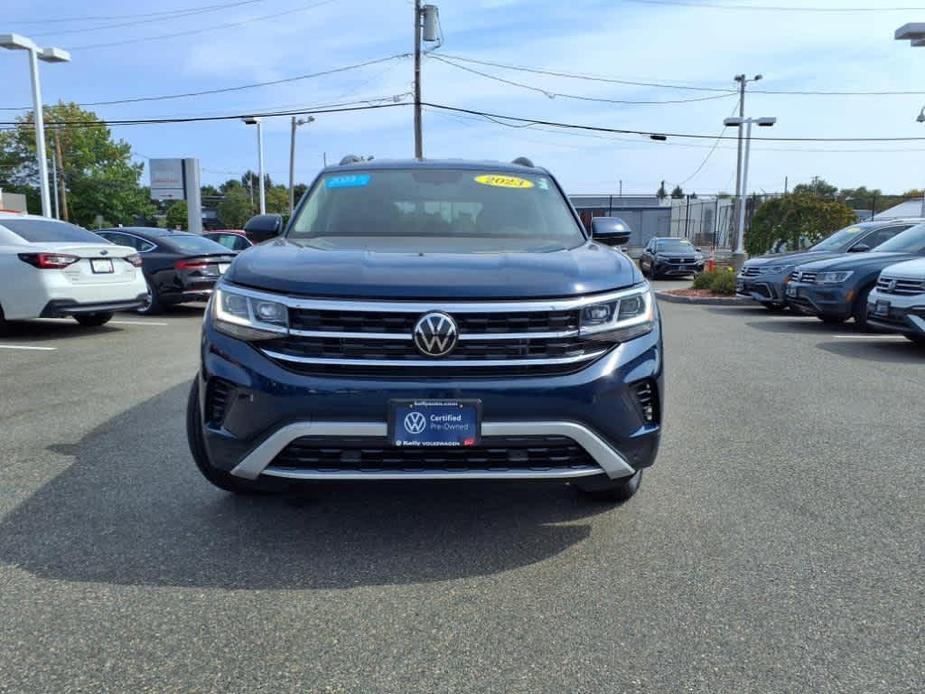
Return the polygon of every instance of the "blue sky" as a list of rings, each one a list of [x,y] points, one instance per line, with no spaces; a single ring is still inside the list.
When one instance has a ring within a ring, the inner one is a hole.
[[[436,53],[636,81],[732,89],[734,73],[764,74],[756,90],[925,91],[925,52],[893,39],[893,29],[909,21],[925,21],[925,11],[840,13],[748,11],[619,0],[431,0],[439,6],[445,42]],[[316,72],[410,51],[412,38],[412,3],[408,0],[227,0],[225,9],[176,18],[125,16],[219,5],[223,0],[141,0],[130,4],[115,0],[10,0],[0,21],[0,33],[13,31],[73,52],[71,64],[41,65],[45,102],[61,99],[80,103],[219,88]],[[508,128],[477,118],[428,111],[425,115],[425,156],[508,159],[524,154],[552,170],[572,193],[615,192],[622,178],[624,193],[655,191],[662,179],[700,193],[734,190],[735,142],[722,141],[696,174],[715,141],[672,138],[659,144],[638,136],[581,135],[536,128]],[[506,114],[616,128],[717,135],[737,104],[734,96],[682,104],[626,105],[554,97],[485,78],[427,58],[423,82],[425,101]],[[818,174],[842,187],[862,185],[896,191],[925,186],[925,143],[754,143],[749,189],[771,192]],[[230,114],[394,97],[411,92],[411,59],[398,59],[349,72],[286,84],[201,97],[94,107],[103,119]],[[784,137],[925,136],[925,125],[914,122],[925,95],[865,97],[751,94],[747,102],[747,114],[777,116],[778,126],[760,133]],[[310,181],[323,163],[351,153],[392,159],[412,154],[412,108],[402,107],[350,114],[322,115],[298,132],[297,180]],[[251,127],[232,122],[114,127],[115,135],[128,141],[140,157],[199,156],[205,182],[217,183],[256,165],[256,136]],[[619,100],[672,100],[713,94],[570,79],[469,64],[473,68],[549,92]],[[0,50],[4,107],[31,104],[24,54]],[[290,120],[278,117],[265,123],[266,169],[276,181],[287,181]],[[818,7],[875,7],[879,0],[776,0],[772,2],[723,0],[726,5],[765,4]],[[119,46],[93,47],[97,44],[134,40]],[[60,21],[90,16],[102,19]]]

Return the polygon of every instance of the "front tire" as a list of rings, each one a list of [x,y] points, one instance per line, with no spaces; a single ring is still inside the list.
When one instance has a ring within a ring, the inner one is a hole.
[[[868,322],[868,300],[869,294],[873,287],[871,286],[861,291],[856,299],[852,308],[852,317],[857,328],[863,331],[868,331],[872,329]]]
[[[769,302],[762,304],[765,308],[774,313],[778,313],[786,311],[788,307],[784,304],[774,303]]]
[[[925,335],[905,333],[905,337],[912,342],[921,345],[925,346]]]
[[[612,480],[603,475],[577,479],[573,481],[573,485],[581,492],[590,498],[599,501],[613,503],[622,503],[628,501],[638,491],[644,471],[640,469],[633,476]]]
[[[188,445],[197,467],[203,476],[215,486],[225,491],[238,494],[260,494],[268,491],[265,487],[256,481],[241,479],[212,466],[204,443],[199,404],[199,376],[194,379],[188,398],[186,422]]]
[[[844,323],[847,319],[842,317],[831,315],[821,315],[817,316],[823,323],[830,324],[840,324]]]
[[[110,321],[113,317],[113,313],[109,312],[102,312],[100,313],[94,313],[75,315],[74,318],[78,324],[84,327],[99,327]]]

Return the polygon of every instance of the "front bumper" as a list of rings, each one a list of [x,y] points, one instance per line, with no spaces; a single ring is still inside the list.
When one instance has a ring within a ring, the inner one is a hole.
[[[871,326],[892,332],[897,332],[910,335],[925,336],[925,296],[906,296],[891,294],[882,294],[874,288],[868,298],[868,316],[867,321]],[[878,303],[882,305],[886,303],[886,314],[878,313]]]
[[[786,285],[786,303],[792,308],[802,313],[810,315],[822,315],[843,318],[851,317],[853,294],[852,288],[844,285],[820,285],[797,282],[792,282]]]
[[[654,462],[660,440],[663,369],[660,326],[648,334],[618,346],[587,367],[571,374],[522,377],[432,378],[307,375],[289,371],[262,354],[255,346],[215,331],[208,316],[203,329],[200,407],[204,443],[212,466],[250,480],[262,475],[303,479],[351,479],[566,478],[605,474],[612,478],[625,477]],[[327,447],[349,439],[355,445],[369,444],[369,448],[388,450],[387,415],[390,399],[475,399],[482,402],[482,439],[557,437],[573,441],[584,451],[586,464],[482,469],[475,466],[463,469],[386,468],[379,464],[373,471],[351,466],[294,468],[273,462],[291,443],[321,437]],[[647,418],[636,394],[640,383],[649,384],[654,392],[655,417]],[[217,383],[223,390],[220,417],[210,398]]]
[[[784,278],[764,277],[759,275],[754,277],[747,277],[737,276],[736,281],[736,292],[737,296],[748,298],[760,303],[786,304]]]
[[[680,264],[661,261],[653,263],[653,269],[656,274],[664,276],[686,276],[702,272],[704,268],[704,261],[692,263],[686,263]]]

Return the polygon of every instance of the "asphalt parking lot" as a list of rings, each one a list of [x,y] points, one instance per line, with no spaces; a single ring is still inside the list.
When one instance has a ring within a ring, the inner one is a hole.
[[[153,319],[124,316],[93,332],[65,320],[24,323],[0,341],[0,461],[0,690],[14,692],[140,691],[529,692],[914,692],[924,688],[925,491],[925,351],[900,337],[869,335],[759,308],[665,305],[667,410],[662,454],[635,498],[623,507],[597,506],[560,485],[442,484],[329,486],[299,496],[247,499],[225,495],[199,478],[186,448],[183,417],[188,385],[196,370],[200,309],[183,308]]]

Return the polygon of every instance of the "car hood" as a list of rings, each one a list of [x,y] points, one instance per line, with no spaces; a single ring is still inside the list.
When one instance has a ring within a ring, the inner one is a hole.
[[[430,240],[414,239],[402,244],[370,243],[366,247],[344,248],[301,247],[282,238],[241,252],[225,276],[225,280],[239,285],[299,296],[354,298],[398,298],[402,299],[567,297],[605,291],[633,285],[643,281],[634,263],[622,252],[591,242],[569,250],[501,252],[448,252]],[[410,251],[410,242],[428,250]]]
[[[872,251],[873,252],[842,254],[828,259],[800,265],[800,270],[817,272],[826,271],[849,270],[855,271],[874,270],[879,270],[895,263],[919,257],[915,254],[903,253],[880,252]]]
[[[744,264],[749,267],[760,266],[790,265],[791,266],[828,258],[843,254],[824,251],[798,251],[789,253],[771,254],[750,259]]]
[[[894,264],[884,268],[884,275],[888,274],[890,278],[902,279],[921,280],[925,279],[925,257]]]

